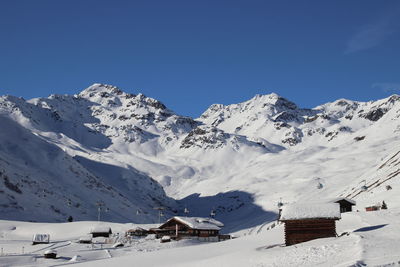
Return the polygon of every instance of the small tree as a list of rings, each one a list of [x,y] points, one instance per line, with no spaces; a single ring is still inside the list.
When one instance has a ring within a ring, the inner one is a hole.
[[[381,209],[387,209],[387,206],[384,200],[382,203]]]
[[[71,216],[69,216],[67,220],[68,222],[72,222],[73,221],[73,217]]]

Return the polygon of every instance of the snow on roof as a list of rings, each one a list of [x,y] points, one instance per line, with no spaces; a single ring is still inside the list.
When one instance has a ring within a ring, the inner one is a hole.
[[[50,239],[50,235],[48,234],[34,234],[33,239],[32,241],[35,242],[44,242],[48,243]]]
[[[81,236],[79,239],[79,241],[91,241],[92,239],[93,238],[89,235],[84,235],[86,236]]]
[[[284,207],[281,214],[280,220],[289,220],[310,219],[315,219],[319,218],[328,219],[341,219],[340,209],[340,205],[337,203],[302,203],[300,204],[295,204],[289,205]]]
[[[53,249],[48,249],[50,250],[47,250],[43,253],[46,254],[57,254],[57,251]]]
[[[111,232],[111,228],[108,226],[95,226],[95,227],[91,229],[90,233],[107,233]]]
[[[221,222],[211,218],[195,217],[186,217],[176,216],[168,220],[169,221],[174,219],[183,223],[184,224],[188,225],[189,227],[193,229],[206,230],[219,230],[225,225]]]
[[[343,197],[340,197],[332,199],[329,201],[327,202],[336,202],[342,200],[344,200],[354,205],[356,205],[356,201],[353,200],[348,198]]]

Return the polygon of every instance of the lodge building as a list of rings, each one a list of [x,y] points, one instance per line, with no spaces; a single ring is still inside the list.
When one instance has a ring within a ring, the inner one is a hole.
[[[182,239],[196,239],[202,241],[219,241],[219,232],[224,225],[224,224],[216,220],[211,218],[193,217],[187,217],[175,216],[168,220],[158,228],[150,230],[155,232],[157,237],[168,236],[177,240]]]

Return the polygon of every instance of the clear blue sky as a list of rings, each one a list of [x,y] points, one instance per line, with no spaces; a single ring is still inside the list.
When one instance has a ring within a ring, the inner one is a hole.
[[[113,84],[128,92],[136,93],[140,92],[160,100],[177,113],[197,117],[212,103],[230,104],[246,100],[258,93],[263,94],[275,92],[295,102],[302,107],[311,107],[340,98],[365,101],[381,98],[400,92],[400,2],[395,0],[313,1],[257,0],[227,1],[209,0],[162,0],[158,1],[112,0],[45,0],[1,0],[0,5],[0,95],[9,94],[31,98],[53,94],[77,93],[95,82]]]

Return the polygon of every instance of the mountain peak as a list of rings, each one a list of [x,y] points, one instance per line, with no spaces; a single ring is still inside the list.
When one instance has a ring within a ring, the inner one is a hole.
[[[262,95],[263,94],[257,94],[251,99],[247,102],[259,103],[263,105],[264,106],[269,104],[271,105],[278,106],[282,106],[286,108],[291,109],[293,110],[297,108],[296,104],[277,94],[273,92],[274,93]]]
[[[256,100],[257,99],[277,99],[282,97],[277,94],[273,92],[269,94],[256,94],[252,99]]]
[[[87,96],[91,97],[95,95],[96,93],[111,94],[121,95],[124,92],[117,87],[112,85],[98,83],[94,83],[94,84],[83,90],[79,95],[82,96]]]

